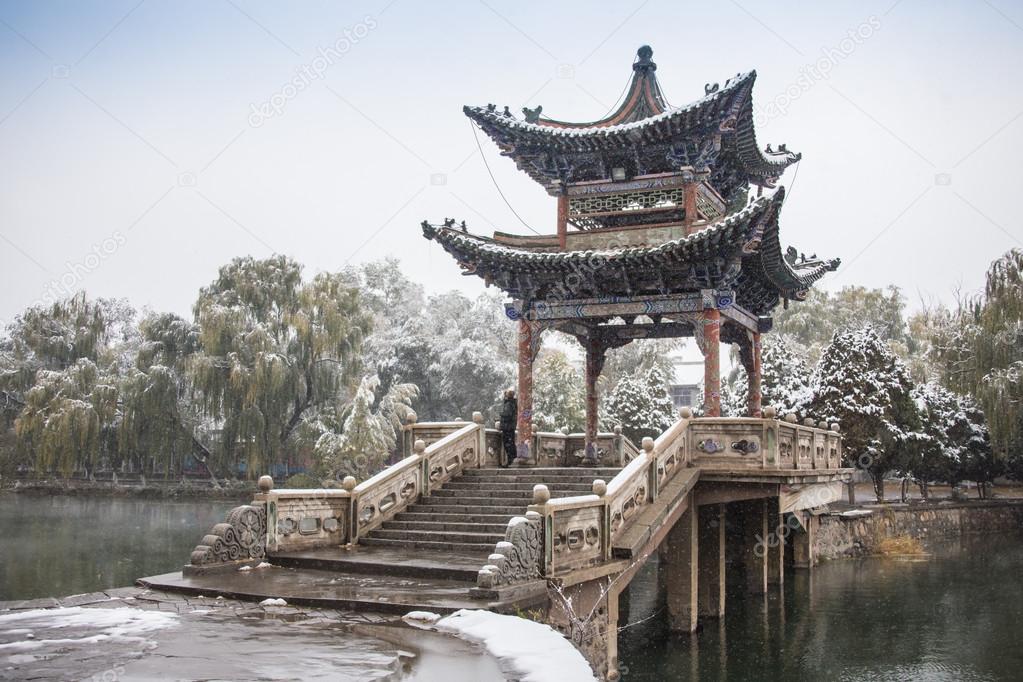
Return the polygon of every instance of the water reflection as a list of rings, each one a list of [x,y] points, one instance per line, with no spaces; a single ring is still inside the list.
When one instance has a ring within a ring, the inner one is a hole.
[[[229,501],[205,502],[5,494],[0,496],[0,601],[68,595],[130,585],[139,577],[177,570],[185,563],[192,548],[212,525],[223,520],[225,512],[236,504]]]
[[[788,572],[784,590],[773,589],[766,597],[744,594],[741,581],[730,581],[727,617],[722,621],[709,620],[697,638],[669,634],[663,614],[621,633],[620,654],[625,681],[690,679],[711,680],[988,680],[1021,679],[1023,662],[1018,624],[1023,623],[1023,586],[1018,579],[1023,562],[1023,537],[985,536],[932,544],[933,559],[924,562],[872,559],[829,562],[809,573]],[[650,563],[634,581],[628,605],[630,622],[642,619],[657,602],[657,562]]]

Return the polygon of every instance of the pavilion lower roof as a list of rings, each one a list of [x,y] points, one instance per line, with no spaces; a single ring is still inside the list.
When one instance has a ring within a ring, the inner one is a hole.
[[[751,71],[728,80],[725,85],[693,103],[638,120],[613,125],[595,124],[588,127],[568,127],[543,121],[527,122],[491,106],[483,107],[466,106],[463,111],[483,129],[518,166],[549,191],[555,191],[563,183],[602,179],[608,177],[610,167],[626,161],[637,164],[637,175],[676,171],[681,165],[706,166],[720,175],[738,175],[721,189],[726,194],[737,183],[771,184],[801,156],[787,151],[763,152],[758,145],[753,124],[752,90],[757,73]]]
[[[553,251],[505,245],[454,227],[423,224],[424,237],[436,241],[453,256],[467,274],[476,275],[506,291],[513,298],[527,301],[551,298],[596,298],[697,292],[703,289],[734,289],[737,302],[753,314],[769,314],[781,299],[803,299],[811,286],[827,272],[837,269],[838,260],[791,263],[785,259],[779,240],[778,218],[784,198],[784,189],[754,200],[747,207],[689,236],[650,246],[588,251]]]

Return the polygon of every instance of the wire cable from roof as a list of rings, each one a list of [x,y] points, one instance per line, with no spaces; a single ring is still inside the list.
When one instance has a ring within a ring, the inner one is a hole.
[[[801,159],[796,162],[795,167],[793,178],[787,189],[786,194],[786,201],[792,200],[791,199],[792,194],[798,174],[799,168],[801,164]]]
[[[488,173],[498,193],[508,208],[522,224],[530,231],[539,236],[540,234],[525,221],[514,208],[508,200],[501,189],[490,167],[481,145],[474,122],[470,119],[469,123],[472,129],[475,141]]]

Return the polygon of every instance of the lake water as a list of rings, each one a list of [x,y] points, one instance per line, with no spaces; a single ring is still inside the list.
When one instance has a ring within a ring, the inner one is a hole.
[[[671,635],[657,601],[656,565],[646,565],[631,587],[629,622],[650,619],[620,633],[620,655],[627,682],[674,680],[745,680],[942,681],[1021,680],[1023,671],[1023,538],[991,535],[931,543],[932,558],[920,561],[874,558],[825,562],[812,572],[788,572],[783,593],[775,589],[767,597],[744,594],[741,583],[730,584],[725,619],[709,622],[697,637]]]
[[[191,550],[214,524],[223,521],[226,511],[240,503],[125,499],[121,498],[0,494],[0,601],[62,596],[132,585],[136,578],[179,570],[188,560]]]
[[[630,588],[627,622],[644,621],[620,634],[620,655],[625,681],[702,680],[915,680],[1023,680],[1023,537],[985,536],[931,544],[932,558],[922,561],[871,559],[828,562],[809,572],[789,572],[783,591],[773,590],[766,599],[742,593],[739,567],[729,573],[736,579],[730,587],[726,619],[709,622],[697,637],[671,635],[659,607],[655,561],[645,566]],[[235,504],[16,495],[0,495],[0,600],[69,595],[131,584],[136,577],[178,570],[199,538]]]

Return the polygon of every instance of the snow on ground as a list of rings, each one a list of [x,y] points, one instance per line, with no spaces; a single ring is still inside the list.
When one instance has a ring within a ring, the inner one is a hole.
[[[443,618],[428,612],[410,612],[403,619],[411,625],[453,634],[463,639],[484,645],[488,652],[504,665],[520,674],[522,682],[593,682],[594,676],[582,654],[562,635],[549,626],[523,618],[484,611],[463,609]]]
[[[178,618],[177,614],[128,608],[92,608],[68,607],[49,609],[37,609],[14,612],[0,613],[0,640],[14,641],[0,641],[0,655],[11,655],[32,650],[62,648],[72,645],[96,644],[102,642],[132,642],[148,644],[146,634],[158,630],[176,626]]]

